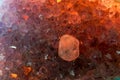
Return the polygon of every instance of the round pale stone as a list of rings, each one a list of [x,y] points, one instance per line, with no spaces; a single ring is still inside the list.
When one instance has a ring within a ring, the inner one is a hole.
[[[60,39],[59,43],[58,56],[64,60],[67,61],[72,61],[79,57],[79,40],[74,37],[70,35],[63,35]]]

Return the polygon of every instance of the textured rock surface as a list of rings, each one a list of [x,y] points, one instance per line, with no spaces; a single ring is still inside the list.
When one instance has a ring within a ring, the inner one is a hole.
[[[76,59],[79,55],[79,41],[74,37],[70,35],[64,35],[60,38],[59,47],[59,52],[58,53],[59,57],[60,57],[64,60],[68,61],[72,61]]]
[[[60,0],[60,3],[56,0],[0,0],[0,80],[111,80],[115,76],[119,77],[120,73],[120,15],[120,11],[119,2],[115,7],[113,0]],[[75,44],[76,45],[74,50],[79,50],[76,43],[73,41],[77,38],[80,42],[80,55],[74,53],[73,49]],[[66,34],[70,34],[67,43],[62,37]],[[59,50],[59,40],[63,39],[62,45],[63,49]],[[63,54],[61,58],[58,55],[58,51],[60,54],[60,50]],[[30,72],[28,67],[29,67],[33,70]],[[30,74],[25,75],[26,72]],[[71,38],[75,38],[72,41]]]

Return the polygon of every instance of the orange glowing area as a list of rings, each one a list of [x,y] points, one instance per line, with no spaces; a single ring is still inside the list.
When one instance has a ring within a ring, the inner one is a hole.
[[[115,2],[120,2],[120,0],[115,0]]]
[[[33,68],[24,66],[23,69],[25,75],[27,75],[33,70],[31,69]]]
[[[11,72],[10,77],[15,79],[16,78],[19,76],[15,73],[12,73]]]
[[[115,9],[113,8],[116,7],[117,11],[120,11],[120,0],[100,0],[100,3],[106,7],[107,8]]]
[[[22,16],[24,20],[28,20],[29,16],[28,15],[24,15]]]
[[[63,0],[57,0],[57,3],[59,3]]]

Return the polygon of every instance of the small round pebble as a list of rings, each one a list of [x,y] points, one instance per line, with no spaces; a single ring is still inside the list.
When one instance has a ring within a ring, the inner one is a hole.
[[[72,61],[78,58],[79,56],[79,40],[74,37],[70,35],[64,34],[66,35],[61,36],[59,43],[58,56],[62,59],[66,61]]]

